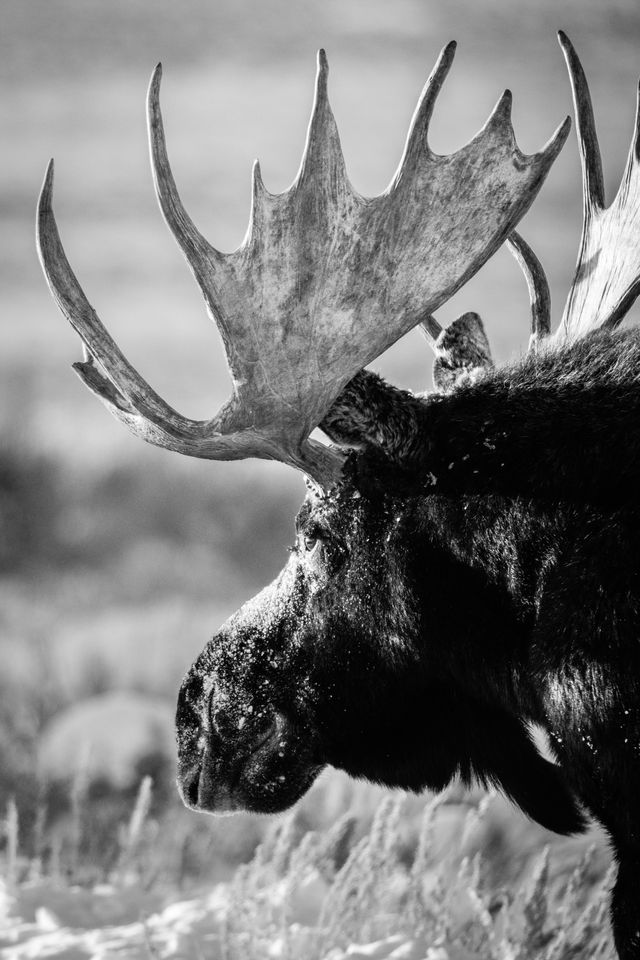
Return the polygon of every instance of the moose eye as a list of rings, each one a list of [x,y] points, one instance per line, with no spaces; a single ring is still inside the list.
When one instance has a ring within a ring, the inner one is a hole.
[[[305,552],[309,554],[313,553],[319,545],[320,541],[319,537],[311,533],[303,535],[302,540]]]
[[[312,522],[301,527],[298,533],[298,538],[299,548],[302,554],[308,559],[316,555],[321,547],[323,542],[323,533],[320,527],[316,523]]]

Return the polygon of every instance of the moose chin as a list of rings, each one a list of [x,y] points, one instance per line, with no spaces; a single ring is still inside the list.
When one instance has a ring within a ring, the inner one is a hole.
[[[253,457],[281,460],[306,474],[308,488],[289,561],[274,582],[238,611],[204,649],[181,684],[177,713],[179,790],[189,808],[214,813],[280,811],[297,802],[326,764],[393,788],[442,790],[453,778],[498,787],[533,820],[561,834],[580,832],[591,815],[607,829],[619,864],[611,910],[616,946],[622,959],[640,958],[640,813],[640,572],[638,546],[640,535],[640,336],[616,329],[640,290],[640,123],[638,119],[621,188],[608,208],[588,84],[574,48],[561,33],[574,97],[584,188],[584,221],[578,264],[560,326],[551,335],[548,285],[540,262],[516,230],[568,136],[568,119],[540,152],[527,157],[518,149],[510,119],[510,93],[504,93],[483,129],[462,150],[443,158],[429,150],[428,127],[438,93],[453,60],[455,44],[445,47],[418,102],[399,169],[383,195],[365,199],[349,184],[328,96],[326,56],[319,54],[315,98],[301,170],[289,191],[271,195],[254,166],[252,217],[244,244],[234,253],[220,254],[200,234],[181,204],[168,161],[159,103],[160,67],[153,73],[148,102],[151,159],[159,202],[220,330],[233,380],[233,396],[210,421],[188,421],[161,399],[128,362],[90,306],[65,256],[52,212],[53,166],[48,169],[38,209],[38,240],[42,264],[55,299],[85,345],[85,358],[74,367],[85,383],[136,436],[174,451],[215,461]],[[510,365],[494,366],[481,319],[468,312],[443,330],[433,315],[505,242],[517,259],[530,290],[531,330],[528,355]],[[434,350],[434,393],[423,396],[397,389],[363,368],[416,325]],[[546,730],[556,762],[542,758],[530,736],[533,723]],[[330,443],[309,438],[318,425]]]

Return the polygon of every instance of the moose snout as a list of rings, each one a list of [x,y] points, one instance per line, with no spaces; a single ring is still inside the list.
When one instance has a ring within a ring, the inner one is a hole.
[[[240,809],[242,805],[234,794],[233,785],[233,778],[226,776],[224,770],[220,769],[220,765],[205,751],[199,763],[186,767],[182,766],[179,770],[177,781],[178,791],[185,806],[195,811],[221,814],[232,813]]]
[[[200,759],[192,765],[179,767],[177,785],[183,803],[192,810],[219,814],[232,813],[240,809],[242,805],[234,794],[234,783],[238,776],[231,776],[219,759],[206,747]]]
[[[257,705],[239,695],[233,696],[223,685],[203,676],[203,672],[194,666],[183,682],[178,701],[176,719],[177,725],[178,763],[177,786],[183,802],[191,809],[224,814],[240,809],[243,805],[239,798],[239,784],[248,764],[252,763],[265,752],[270,753],[279,735],[281,724],[277,712],[264,705]]]
[[[227,735],[223,737],[214,723],[206,733],[201,735],[189,751],[179,757],[177,784],[183,802],[191,809],[219,814],[231,813],[244,807],[239,797],[239,787],[242,776],[250,763],[264,751],[271,752],[280,730],[276,716],[265,718],[256,723],[244,724],[240,721],[240,729],[231,729],[228,715],[219,715],[219,720],[224,722]]]

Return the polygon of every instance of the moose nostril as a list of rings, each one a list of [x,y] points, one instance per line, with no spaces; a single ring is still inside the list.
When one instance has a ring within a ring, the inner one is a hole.
[[[190,771],[188,775],[183,780],[183,794],[187,804],[192,807],[197,807],[198,803],[200,772],[200,768],[196,767]]]

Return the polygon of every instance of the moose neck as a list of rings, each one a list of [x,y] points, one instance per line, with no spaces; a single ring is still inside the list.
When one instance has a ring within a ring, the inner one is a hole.
[[[443,668],[475,697],[532,720],[540,719],[538,700],[526,668],[540,600],[572,527],[573,508],[551,503],[488,497],[453,498],[430,496],[421,501],[418,510],[421,542],[430,544],[421,550],[436,553],[418,560],[434,570],[434,589],[427,592],[425,613],[427,657],[434,623],[439,634],[436,643],[439,670]]]

